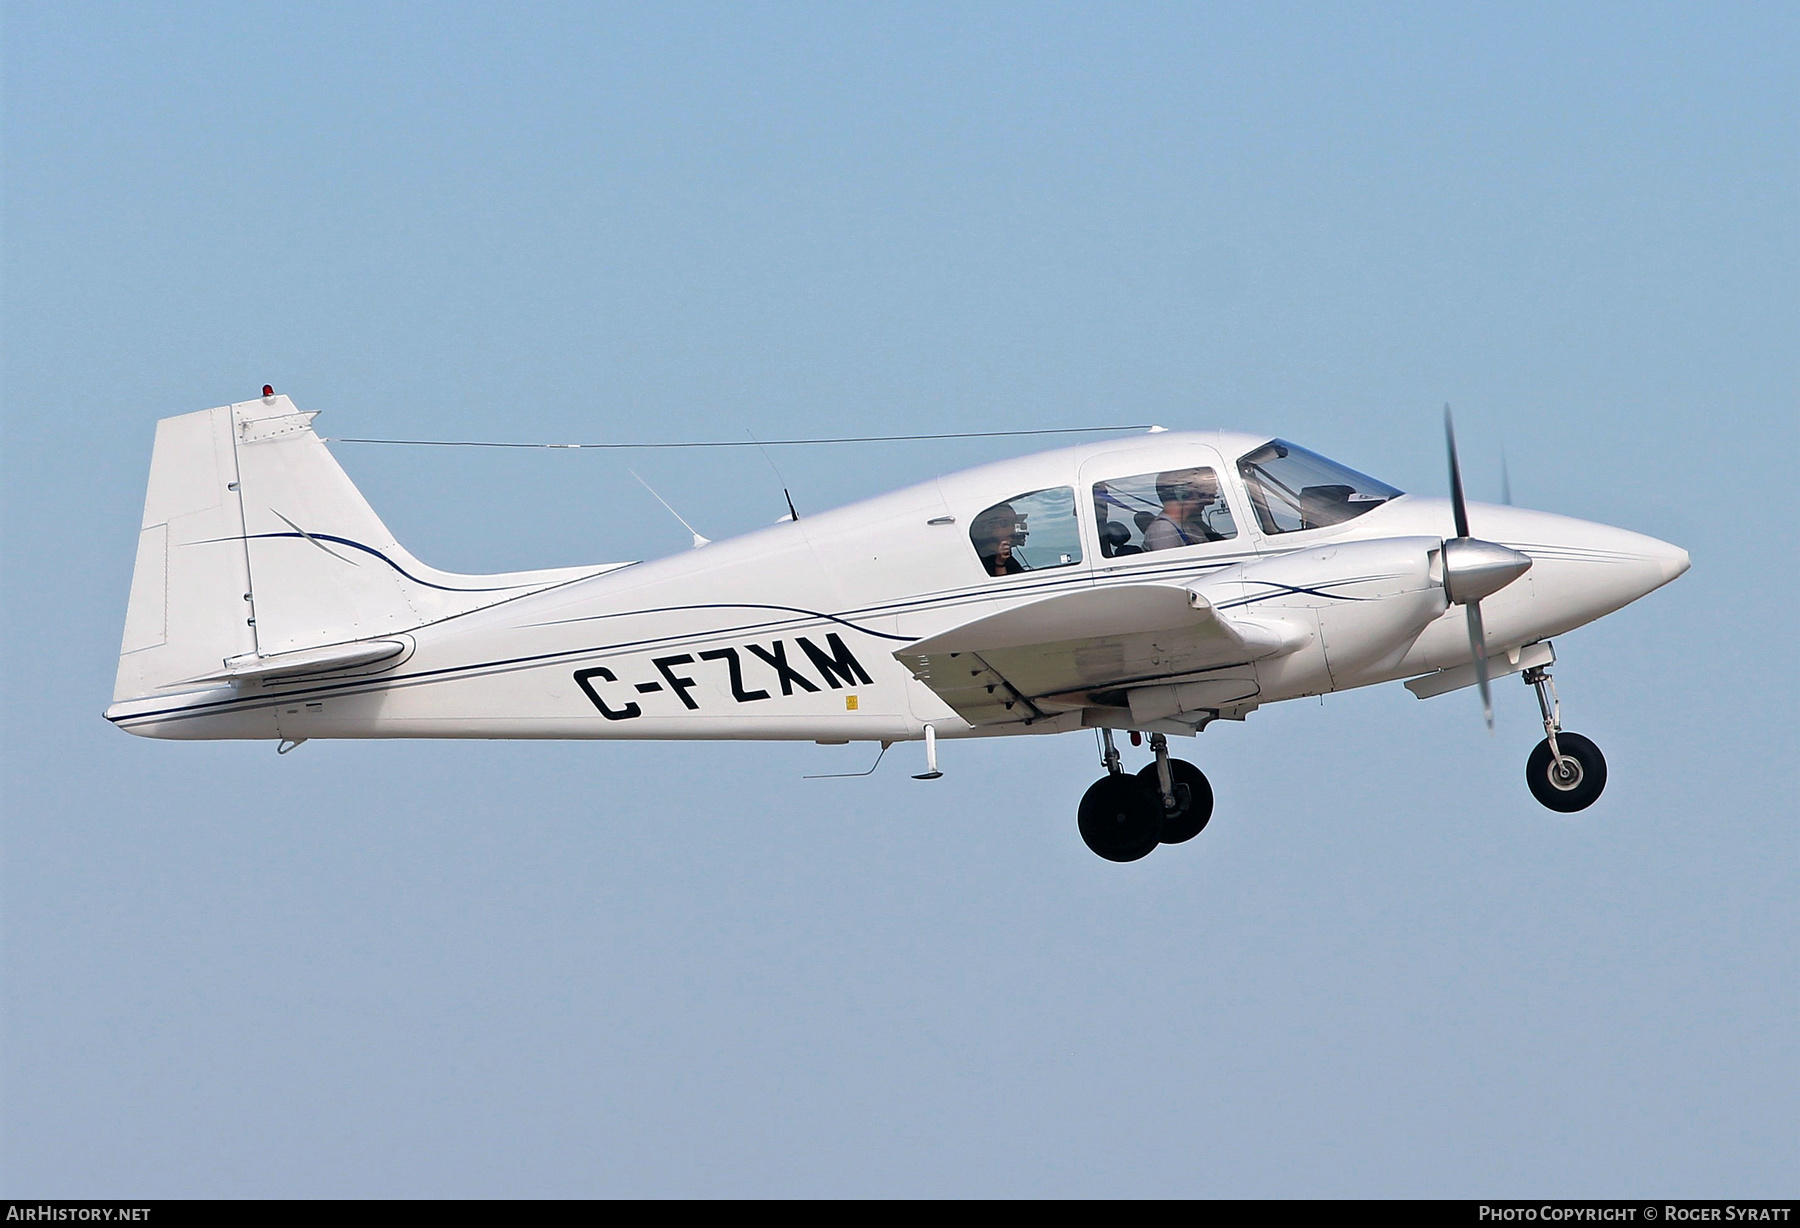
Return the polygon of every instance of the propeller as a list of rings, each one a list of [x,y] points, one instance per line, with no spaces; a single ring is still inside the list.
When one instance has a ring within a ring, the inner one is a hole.
[[[1472,658],[1487,727],[1493,729],[1493,714],[1485,632],[1479,601],[1526,573],[1532,561],[1528,556],[1499,544],[1478,539],[1471,535],[1450,406],[1446,403],[1444,420],[1449,469],[1452,510],[1456,537],[1445,541],[1442,555],[1446,595],[1452,603],[1464,605]]]

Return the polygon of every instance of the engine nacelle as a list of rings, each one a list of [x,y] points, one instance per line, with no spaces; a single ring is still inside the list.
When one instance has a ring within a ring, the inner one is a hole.
[[[1433,564],[1443,541],[1433,537],[1397,537],[1317,546],[1247,564],[1192,585],[1226,617],[1251,619],[1275,617],[1291,623],[1315,622],[1323,653],[1298,652],[1257,662],[1265,695],[1304,694],[1346,685],[1352,678],[1386,669],[1403,657],[1419,634],[1448,608],[1446,591]]]

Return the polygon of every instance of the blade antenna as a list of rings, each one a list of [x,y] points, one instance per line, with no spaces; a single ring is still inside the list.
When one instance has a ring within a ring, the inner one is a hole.
[[[706,538],[695,529],[635,471],[627,471],[692,535],[694,549],[710,544],[710,539]]]
[[[745,432],[756,445],[766,461],[770,466],[782,488],[783,492],[790,514],[790,520],[797,521],[799,518],[785,480],[766,448],[747,427]]]
[[[1502,444],[1501,451],[1501,493],[1502,503],[1507,506],[1513,506],[1513,498],[1508,464],[1504,444]]]

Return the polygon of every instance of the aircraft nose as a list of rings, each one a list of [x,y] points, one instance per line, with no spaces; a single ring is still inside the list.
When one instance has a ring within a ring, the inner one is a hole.
[[[1663,583],[1667,583],[1687,572],[1692,564],[1687,551],[1675,545],[1650,538],[1659,549],[1653,556],[1661,570]]]
[[[1692,565],[1688,553],[1682,548],[1649,536],[1607,525],[1584,524],[1582,530],[1572,535],[1575,541],[1588,550],[1598,570],[1613,573],[1613,583],[1630,591],[1628,601],[1643,596],[1682,575]]]
[[[1530,558],[1530,569],[1483,599],[1490,641],[1509,636],[1521,641],[1561,634],[1630,604],[1684,574],[1692,564],[1686,549],[1634,531],[1595,522],[1510,506],[1470,504],[1470,528],[1479,538]],[[1448,501],[1422,499],[1415,502],[1417,532],[1439,532],[1449,519]]]
[[[1670,543],[1618,527],[1538,513],[1520,512],[1512,525],[1519,535],[1510,544],[1533,557],[1532,579],[1541,611],[1561,625],[1578,626],[1635,601],[1687,572],[1692,563],[1686,550]]]

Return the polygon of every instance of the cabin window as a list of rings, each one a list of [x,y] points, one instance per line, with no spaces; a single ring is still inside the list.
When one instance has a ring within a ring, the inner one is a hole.
[[[1235,523],[1215,472],[1209,468],[1186,468],[1107,480],[1093,486],[1096,521],[1102,556],[1112,558],[1228,540],[1238,536]]]
[[[1078,564],[1082,559],[1073,487],[1064,486],[1023,493],[983,510],[971,523],[970,538],[984,571],[993,577]]]
[[[1334,525],[1358,517],[1403,492],[1303,448],[1276,439],[1239,459],[1238,467],[1246,483],[1257,519],[1265,533],[1275,534]]]

